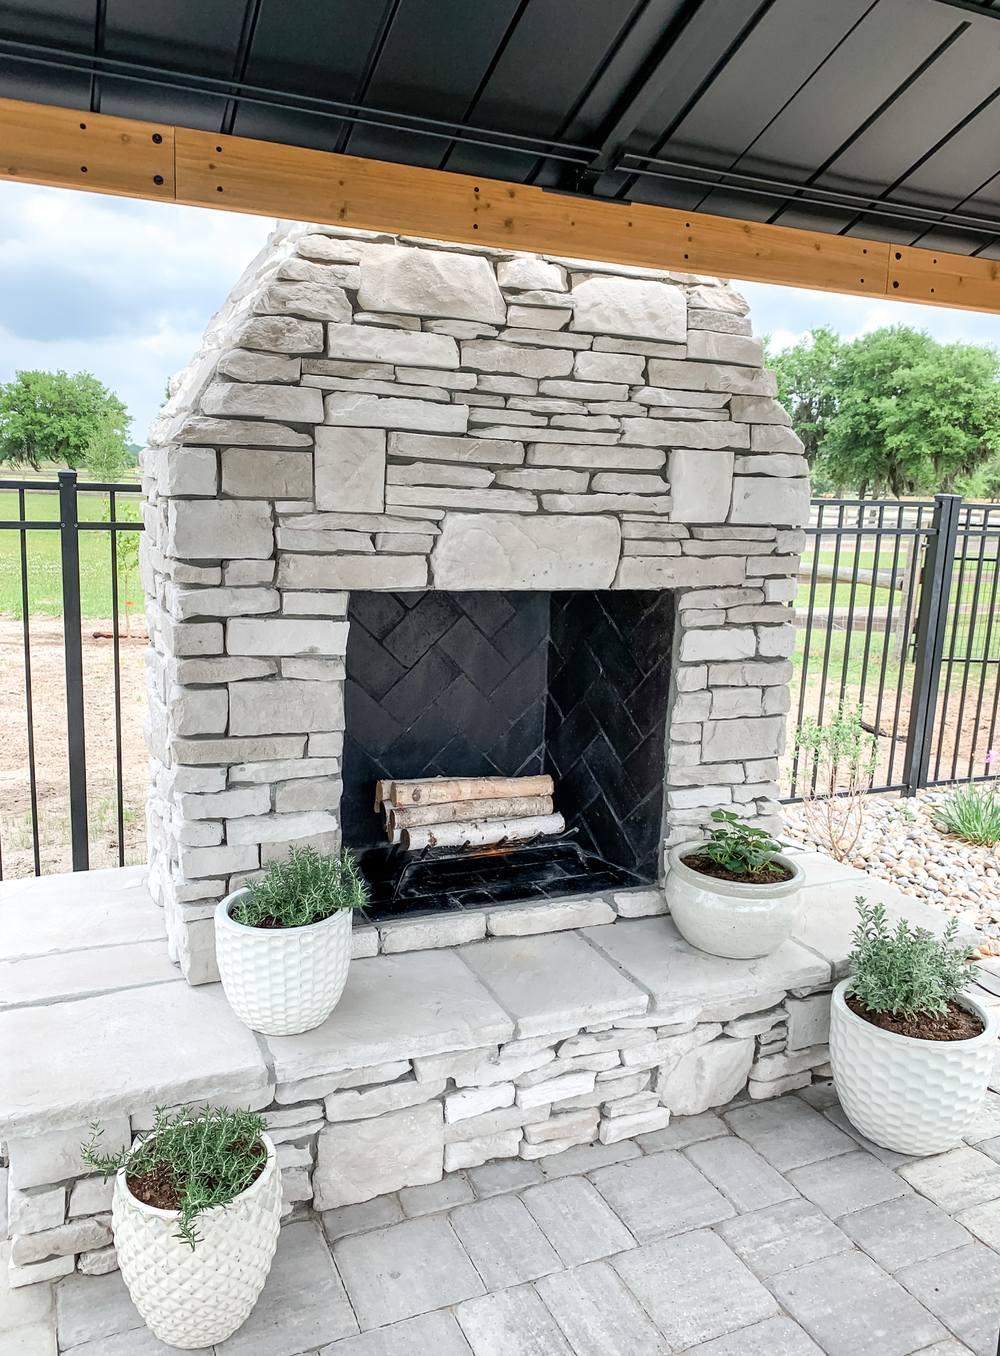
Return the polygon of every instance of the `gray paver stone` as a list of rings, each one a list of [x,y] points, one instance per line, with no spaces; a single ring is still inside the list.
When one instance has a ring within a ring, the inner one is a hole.
[[[998,1344],[1000,1277],[1000,1258],[990,1249],[977,1242],[905,1269],[896,1276],[928,1309],[944,1322],[954,1335],[964,1342],[979,1356],[995,1356]]]
[[[782,1304],[830,1356],[904,1356],[947,1335],[944,1329],[916,1299],[865,1256],[851,1250],[769,1278],[769,1286]]]
[[[143,1326],[143,1321],[132,1302],[120,1273],[111,1273],[103,1277],[89,1278],[79,1274],[66,1277],[56,1288],[56,1311],[60,1345],[65,1348],[109,1337],[114,1334]]]
[[[400,1204],[406,1216],[411,1218],[448,1209],[474,1200],[474,1193],[464,1173],[458,1172],[446,1175],[440,1182],[422,1186],[404,1188],[399,1193]]]
[[[787,1180],[803,1195],[833,1219],[853,1211],[911,1193],[906,1183],[888,1168],[866,1153],[854,1152],[788,1171]]]
[[[340,1240],[334,1245],[334,1256],[363,1331],[454,1304],[484,1293],[484,1285],[445,1219],[429,1217],[401,1223],[384,1230]]]
[[[340,1238],[397,1223],[403,1219],[403,1214],[396,1196],[384,1195],[363,1203],[345,1206],[323,1212],[321,1217],[324,1230],[331,1243]]]
[[[717,1227],[717,1231],[754,1272],[763,1280],[783,1271],[850,1250],[850,1240],[818,1210],[803,1200],[793,1200],[766,1209],[722,1222]]]
[[[970,1233],[947,1214],[929,1201],[913,1192],[902,1197],[882,1202],[844,1216],[838,1226],[888,1272],[894,1272],[905,1266],[918,1263],[971,1242]]]
[[[918,1191],[946,1211],[952,1212],[1000,1197],[1000,1166],[984,1154],[970,1147],[960,1147],[946,1153],[913,1162],[900,1168],[899,1175]]]
[[[683,1232],[729,1218],[734,1214],[733,1206],[677,1151],[668,1151],[596,1171],[592,1180],[612,1208],[642,1244],[660,1237]]]
[[[851,1139],[835,1127],[823,1116],[792,1096],[773,1101],[739,1108],[726,1114],[725,1119],[733,1131],[748,1143],[780,1173],[846,1152],[854,1148]]]
[[[575,1356],[667,1356],[669,1349],[646,1315],[615,1273],[606,1263],[596,1262],[541,1279],[535,1286],[568,1340]]]
[[[533,1280],[561,1269],[559,1257],[521,1200],[514,1196],[500,1196],[459,1207],[450,1216],[452,1226],[490,1291]]]
[[[955,1214],[954,1219],[983,1242],[995,1250],[1000,1251],[1000,1199],[964,1209]]]
[[[715,1232],[700,1231],[646,1246],[616,1258],[613,1264],[672,1346],[681,1349],[776,1315],[779,1309],[773,1297]]]
[[[754,1211],[796,1197],[795,1189],[743,1140],[729,1136],[696,1142],[685,1149],[684,1154],[741,1212]]]
[[[823,1356],[822,1351],[799,1326],[787,1317],[779,1317],[762,1322],[689,1349],[685,1356]]]
[[[704,1140],[729,1135],[728,1128],[715,1111],[710,1110],[694,1116],[672,1118],[668,1126],[660,1130],[637,1136],[637,1142],[645,1152],[652,1153],[668,1149],[681,1149],[691,1144]]]
[[[517,1159],[492,1163],[468,1170],[467,1175],[479,1197],[484,1198],[518,1190],[541,1182],[543,1178],[539,1167],[534,1163]]]
[[[552,1316],[530,1286],[513,1288],[464,1303],[456,1312],[457,1319],[477,1356],[573,1356],[573,1352]],[[429,1352],[427,1356],[438,1356]]]
[[[240,1329],[224,1342],[216,1345],[217,1356],[298,1356],[323,1344],[357,1333],[358,1325],[318,1225],[311,1220],[287,1225],[280,1232],[277,1251],[263,1291],[249,1317]]]
[[[85,1343],[71,1349],[73,1356],[168,1356],[175,1350],[155,1337],[152,1332],[144,1326]],[[36,1349],[28,1346],[19,1346],[11,1349],[10,1356],[49,1356],[55,1349],[50,1346],[41,1346]],[[22,1329],[10,1335],[16,1339],[22,1338]]]
[[[590,1182],[581,1177],[569,1177],[526,1190],[522,1200],[566,1266],[576,1266],[636,1247],[635,1240]]]
[[[596,1143],[575,1146],[540,1161],[539,1166],[545,1179],[550,1180],[570,1175],[590,1173],[597,1168],[639,1157],[641,1151],[632,1140],[624,1140],[612,1145]]]
[[[441,1311],[423,1315],[352,1337],[322,1348],[318,1356],[470,1356],[470,1349],[454,1317]]]
[[[824,1116],[870,1154],[892,1169],[914,1161],[914,1155],[905,1155],[876,1144],[863,1135],[850,1121],[840,1104],[836,1103],[822,1109]],[[807,1089],[796,1095],[804,1097]]]
[[[1000,1136],[1000,1094],[987,1090],[978,1114],[972,1125],[963,1137],[967,1143],[974,1144]]]

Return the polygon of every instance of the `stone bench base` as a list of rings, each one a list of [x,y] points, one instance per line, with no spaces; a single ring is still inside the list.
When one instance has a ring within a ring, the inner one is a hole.
[[[167,958],[162,913],[150,899],[140,867],[13,882],[0,887],[0,1131],[8,1146],[12,1284],[30,1284],[79,1270],[94,1275],[115,1266],[108,1219],[110,1188],[85,1170],[78,1151],[99,1119],[108,1151],[150,1126],[154,1107],[219,1103],[261,1110],[278,1147],[287,1214],[309,1202],[322,1211],[364,1202],[401,1188],[438,1182],[444,1173],[502,1158],[536,1159],[595,1141],[608,1145],[728,1101],[745,1086],[753,1098],[767,1098],[806,1084],[827,1066],[828,991],[845,970],[856,893],[883,898],[890,912],[941,932],[943,915],[817,855],[801,854],[808,882],[797,936],[769,958],[743,962],[710,957],[685,944],[668,916],[650,916],[532,936],[496,937],[459,945],[355,960],[344,996],[326,1024],[300,1036],[259,1038],[238,1023],[217,984],[190,988]]]

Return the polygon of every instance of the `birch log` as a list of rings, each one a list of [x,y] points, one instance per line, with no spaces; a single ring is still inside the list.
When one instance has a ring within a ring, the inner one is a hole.
[[[524,796],[481,800],[456,801],[437,805],[407,806],[397,807],[385,805],[387,828],[398,829],[460,821],[525,818],[549,815],[553,810],[553,798],[549,796]]]
[[[484,778],[450,779],[443,778],[400,780],[392,782],[390,797],[393,806],[440,804],[459,801],[552,795],[555,787],[551,776],[541,775],[521,778]]]
[[[404,829],[402,833],[402,846],[411,851],[432,847],[459,847],[469,845],[487,845],[505,840],[525,841],[540,835],[561,834],[565,828],[564,816],[557,814],[505,820],[469,821]]]

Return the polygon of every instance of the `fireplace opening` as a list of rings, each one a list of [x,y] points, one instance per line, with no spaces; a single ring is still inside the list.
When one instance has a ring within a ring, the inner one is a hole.
[[[580,894],[655,882],[662,831],[665,730],[673,620],[672,594],[652,591],[548,592],[424,592],[414,593],[354,592],[350,597],[345,699],[346,716],[341,813],[344,843],[355,850],[373,896],[369,913],[380,918]],[[566,833],[523,843],[413,851],[386,842],[381,815],[374,810],[376,781],[394,778],[528,776],[547,773],[555,780],[555,808],[566,820]]]

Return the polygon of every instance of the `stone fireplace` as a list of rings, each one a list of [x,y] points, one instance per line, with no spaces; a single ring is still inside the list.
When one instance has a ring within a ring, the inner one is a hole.
[[[593,866],[593,877],[486,901],[469,896],[436,916],[418,906],[357,920],[357,956],[662,913],[663,847],[695,833],[718,805],[773,828],[795,632],[789,616],[809,497],[805,462],[736,291],[717,279],[283,222],[236,286],[151,431],[142,466],[148,496],[142,562],[149,628],[151,790],[148,808],[151,888],[165,910],[171,951],[192,984],[214,981],[214,904],[296,843],[377,853],[381,834],[371,797],[377,777],[522,775],[550,771],[570,835]]]

